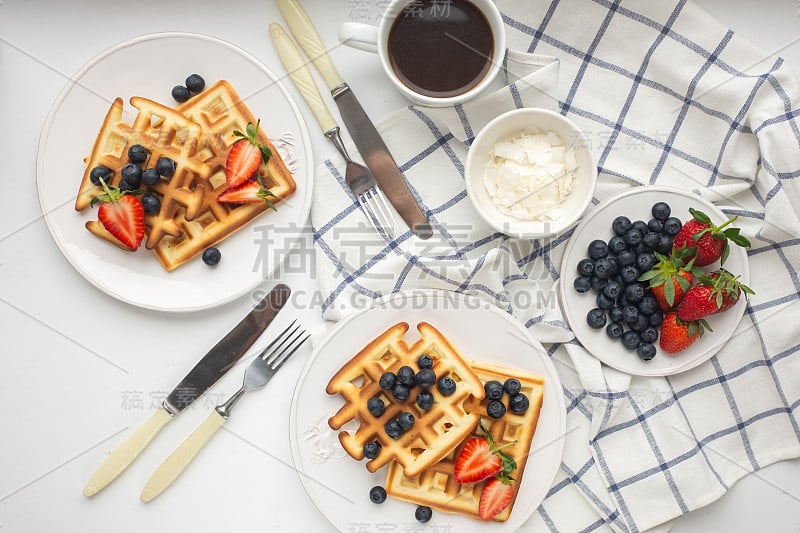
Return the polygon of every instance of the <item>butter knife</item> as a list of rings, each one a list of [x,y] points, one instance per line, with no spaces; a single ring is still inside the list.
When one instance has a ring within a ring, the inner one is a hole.
[[[270,324],[288,300],[291,292],[290,288],[282,283],[275,287],[222,339],[197,363],[166,398],[159,409],[137,430],[118,446],[105,460],[88,481],[84,489],[84,495],[88,497],[92,496],[104,488],[120,475],[139,455],[165,425],[206,391],[240,359]]]
[[[329,89],[339,109],[342,119],[366,165],[397,212],[418,238],[425,239],[432,237],[432,230],[428,220],[410,190],[396,163],[377,130],[348,85],[341,76],[333,64],[315,27],[305,11],[297,0],[277,0],[278,6],[292,34],[321,75]]]

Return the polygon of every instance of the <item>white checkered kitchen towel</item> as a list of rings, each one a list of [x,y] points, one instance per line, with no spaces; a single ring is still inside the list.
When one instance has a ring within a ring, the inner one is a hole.
[[[514,314],[545,344],[561,375],[568,408],[567,443],[560,473],[546,500],[527,525],[533,530],[571,531],[605,529],[642,532],[718,499],[738,478],[776,461],[800,456],[800,427],[796,415],[800,399],[800,321],[784,319],[798,313],[800,249],[800,88],[787,66],[732,33],[692,3],[595,0],[509,1],[500,2],[511,50],[507,62],[510,86],[467,105],[444,111],[409,107],[378,124],[384,139],[433,223],[435,237],[423,242],[406,233],[388,244],[371,231],[345,184],[341,159],[326,161],[318,168],[312,218],[315,231],[317,273],[325,300],[323,316],[334,321],[348,312],[359,298],[369,299],[406,288],[433,287],[481,295]],[[600,174],[594,205],[621,190],[636,184],[666,184],[693,190],[739,218],[738,223],[753,244],[749,256],[755,292],[732,341],[715,358],[693,370],[670,378],[633,378],[602,366],[576,342],[560,311],[555,293],[563,251],[571,231],[549,241],[509,239],[480,222],[466,196],[462,170],[469,142],[489,119],[507,110],[524,106],[553,107],[577,123],[597,156]],[[530,301],[529,294],[551,295],[542,301]]]

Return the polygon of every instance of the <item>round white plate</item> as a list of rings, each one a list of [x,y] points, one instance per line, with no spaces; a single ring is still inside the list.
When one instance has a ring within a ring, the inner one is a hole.
[[[566,412],[559,378],[547,353],[513,317],[488,303],[453,292],[420,290],[397,293],[376,301],[373,307],[341,320],[315,349],[302,372],[292,400],[290,419],[290,436],[292,456],[300,478],[311,499],[329,521],[341,531],[386,531],[386,524],[393,525],[395,531],[468,531],[478,527],[484,531],[514,531],[528,519],[545,497],[561,464],[566,424]],[[342,406],[342,398],[325,393],[327,382],[339,368],[370,341],[391,326],[405,320],[411,326],[405,338],[412,343],[417,337],[416,324],[421,321],[429,322],[446,336],[467,360],[482,360],[536,372],[545,377],[544,402],[532,445],[532,454],[526,466],[515,505],[509,520],[504,523],[481,523],[464,516],[434,511],[432,521],[421,525],[414,518],[415,504],[390,498],[380,505],[369,502],[370,487],[385,484],[386,466],[371,475],[362,463],[351,459],[340,446],[336,432],[327,427],[327,419]]]
[[[730,338],[744,313],[746,303],[744,298],[726,312],[711,316],[707,320],[713,331],[708,331],[698,340],[684,351],[674,354],[663,353],[656,342],[657,354],[651,361],[642,361],[634,351],[626,350],[619,340],[612,340],[605,334],[605,328],[597,330],[589,327],[586,322],[586,316],[589,310],[595,307],[595,293],[578,294],[573,287],[573,282],[578,275],[576,268],[578,262],[587,256],[587,249],[590,242],[596,239],[609,240],[614,234],[611,226],[613,219],[622,214],[633,220],[649,221],[652,217],[650,210],[653,204],[660,201],[667,202],[671,207],[672,214],[684,222],[690,218],[689,207],[703,211],[717,224],[729,219],[719,208],[693,193],[675,188],[648,186],[627,190],[605,201],[580,223],[570,239],[564,254],[561,270],[560,296],[563,309],[569,324],[578,339],[585,348],[604,363],[616,369],[633,375],[648,376],[662,376],[671,375],[691,369],[711,358]],[[749,284],[749,266],[745,249],[732,244],[725,268],[736,275],[740,275],[742,283]],[[703,268],[709,272],[718,268],[719,262]]]
[[[182,33],[160,33],[142,36],[119,44],[95,57],[73,76],[58,96],[45,122],[40,140],[37,161],[37,185],[40,203],[50,233],[66,258],[87,280],[109,295],[136,306],[166,311],[191,311],[207,309],[235,299],[269,278],[301,234],[309,213],[311,202],[313,161],[307,129],[298,107],[276,76],[255,57],[224,41],[202,35]],[[96,208],[75,212],[74,202],[85,167],[83,159],[90,154],[94,141],[112,101],[118,95],[125,100],[126,119],[133,119],[129,98],[138,95],[172,106],[171,89],[194,72],[202,74],[208,86],[221,79],[229,81],[278,148],[290,169],[297,184],[296,193],[278,206],[278,212],[267,212],[217,245],[224,256],[219,265],[211,269],[197,257],[171,272],[164,271],[153,253],[142,248],[134,253],[127,253],[92,235],[83,227],[86,221],[96,217]]]

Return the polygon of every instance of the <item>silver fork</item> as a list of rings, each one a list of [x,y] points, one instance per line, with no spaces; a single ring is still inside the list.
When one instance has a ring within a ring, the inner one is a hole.
[[[389,237],[393,237],[397,221],[382,190],[367,167],[352,160],[348,154],[340,137],[340,129],[319,92],[316,84],[301,54],[279,23],[271,23],[270,33],[279,56],[294,84],[309,106],[324,134],[334,145],[346,162],[345,180],[362,208],[374,229],[380,233],[385,232]]]
[[[223,403],[215,407],[204,422],[159,466],[149,479],[140,496],[142,502],[149,502],[170,486],[229,417],[232,409],[246,392],[265,386],[281,367],[300,347],[310,337],[295,320],[255,357],[246,370],[242,387]]]

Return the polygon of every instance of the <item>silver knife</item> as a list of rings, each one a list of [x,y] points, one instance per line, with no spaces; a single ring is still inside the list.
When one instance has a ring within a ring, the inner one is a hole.
[[[335,68],[314,25],[301,5],[295,0],[276,0],[292,34],[320,73],[331,93],[339,109],[343,121],[365,163],[375,177],[384,193],[411,230],[422,240],[432,237],[432,230],[428,220],[410,190],[397,165],[374,125],[358,101],[350,88]]]
[[[272,289],[251,311],[196,364],[167,397],[160,408],[136,431],[132,434],[110,454],[92,476],[84,489],[84,495],[88,497],[95,494],[107,486],[133,462],[161,429],[179,413],[205,392],[241,358],[266,329],[289,299],[291,289],[282,283]]]

